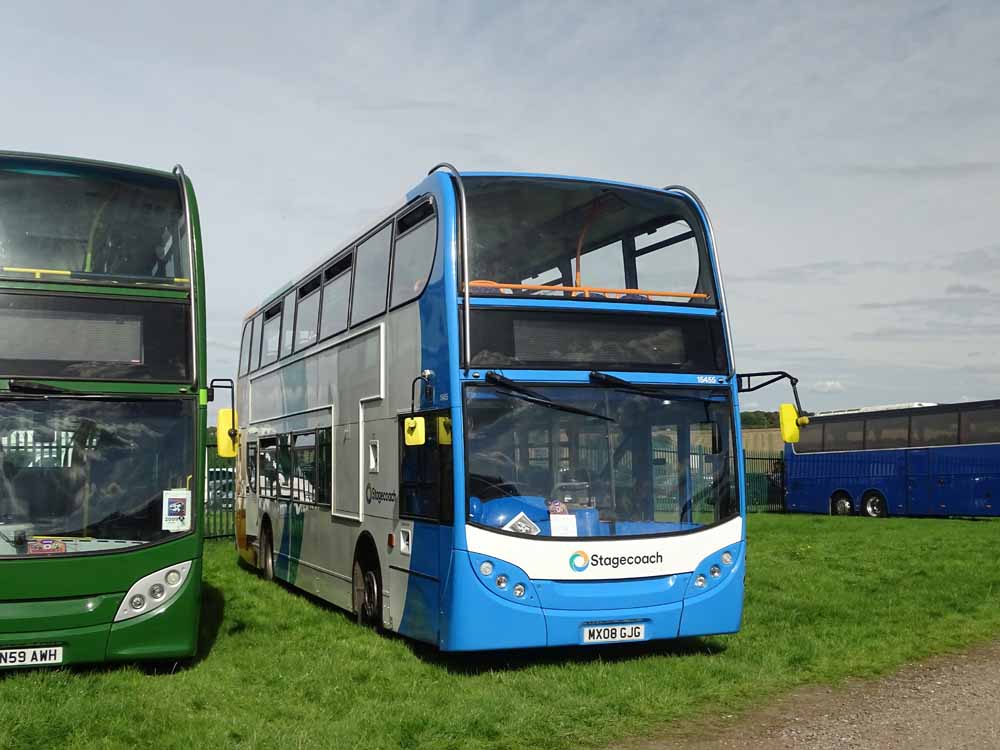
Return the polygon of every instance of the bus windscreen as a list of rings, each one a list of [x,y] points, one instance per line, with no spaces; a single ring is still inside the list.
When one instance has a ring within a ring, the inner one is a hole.
[[[536,177],[504,176],[469,176],[464,178],[468,209],[469,286],[472,295],[506,295],[530,297],[557,297],[594,301],[665,303],[712,307],[718,304],[703,225],[686,201],[663,192],[605,183]]]
[[[194,472],[194,407],[190,400],[145,398],[128,400],[61,397],[39,398],[7,397],[0,408],[0,558],[117,551],[192,530],[191,476]]]
[[[0,275],[11,278],[74,281],[150,284],[185,287],[190,284],[186,225],[178,182],[167,176],[64,162],[0,157]]]

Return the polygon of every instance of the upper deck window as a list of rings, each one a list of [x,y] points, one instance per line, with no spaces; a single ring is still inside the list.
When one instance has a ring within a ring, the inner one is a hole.
[[[185,220],[178,182],[171,177],[95,166],[15,157],[0,159],[0,275],[5,277],[70,281],[130,283],[184,286],[191,284]]]
[[[464,178],[468,207],[470,280],[472,295],[501,294],[532,297],[551,296],[631,302],[651,302],[713,306],[718,303],[703,228],[690,206],[679,198],[655,191],[593,182],[542,178],[485,176]]]
[[[355,275],[351,321],[352,326],[384,312],[386,308],[386,298],[392,225],[389,224],[359,245],[356,252]]]

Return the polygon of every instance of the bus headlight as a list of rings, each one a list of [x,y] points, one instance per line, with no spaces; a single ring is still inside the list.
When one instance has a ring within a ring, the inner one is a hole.
[[[508,577],[503,574],[496,576],[495,582],[497,587],[501,589],[505,589],[508,584]]]
[[[712,578],[719,578],[721,574],[721,569],[718,565],[714,565],[710,568],[709,572]]]
[[[481,563],[479,568],[480,572],[483,576],[488,577],[493,574],[494,567],[492,561],[486,560]]]
[[[705,587],[706,583],[706,579],[704,575],[700,574],[696,576],[694,583],[695,587],[701,588]]]
[[[515,597],[522,598],[525,594],[526,590],[524,584],[519,583],[514,586],[512,590]]]
[[[146,576],[134,583],[124,597],[114,620],[118,622],[130,619],[157,609],[170,600],[179,592],[190,571],[193,561],[189,561],[170,566]]]
[[[723,564],[727,565],[731,565],[733,562],[733,554],[729,551],[725,551],[721,556],[721,560]]]

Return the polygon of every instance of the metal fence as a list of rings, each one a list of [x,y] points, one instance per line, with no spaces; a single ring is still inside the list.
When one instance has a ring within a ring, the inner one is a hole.
[[[234,510],[235,496],[235,460],[218,457],[216,444],[208,443],[206,449],[205,518],[205,539],[231,538],[235,536]]]
[[[784,454],[764,453],[744,451],[747,506],[748,512],[784,512],[785,487],[784,482]]]

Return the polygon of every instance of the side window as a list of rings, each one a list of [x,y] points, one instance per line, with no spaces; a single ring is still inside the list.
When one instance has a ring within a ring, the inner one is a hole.
[[[250,492],[256,492],[257,488],[257,453],[258,449],[256,441],[247,445],[246,478],[247,487]]]
[[[264,314],[262,345],[260,365],[265,366],[277,360],[279,351],[279,343],[281,327],[281,304],[276,304]]]
[[[250,354],[249,372],[259,368],[259,360],[261,348],[261,343],[263,324],[263,315],[257,315],[253,320],[253,327]]]
[[[253,324],[253,320],[248,320],[244,326],[240,349],[240,362],[238,370],[239,375],[244,375],[248,372],[250,359],[250,343],[252,336]]]
[[[293,344],[293,333],[295,317],[295,310],[296,292],[292,291],[284,297],[283,305],[283,318],[280,355],[282,358],[288,355],[292,352]]]
[[[841,422],[829,422],[825,424],[824,451],[838,451],[859,450],[863,448],[864,424],[861,420]]]
[[[397,237],[394,244],[393,269],[393,277],[391,289],[390,306],[394,307],[405,303],[419,296],[427,284],[434,258],[437,234],[437,224],[432,203],[427,202],[421,205],[399,219],[397,223]]]
[[[263,497],[278,497],[278,477],[277,458],[278,444],[276,438],[269,438],[260,440],[259,469],[259,492]]]
[[[640,289],[664,291],[692,292],[697,288],[701,271],[701,259],[695,235],[690,226],[682,219],[658,228],[651,232],[635,237],[635,258],[638,284]],[[586,273],[586,261],[583,269]],[[664,252],[657,251],[670,248]]]
[[[406,446],[403,432],[405,416],[400,418],[399,444],[401,448],[400,481],[400,516],[434,519],[448,524],[453,521],[453,488],[451,419],[447,410],[422,413],[426,421],[424,446]]]
[[[870,449],[879,449],[902,448],[908,446],[909,418],[905,417],[892,417],[870,418],[865,421],[865,448]]]
[[[958,444],[958,413],[921,414],[914,414],[911,418],[911,446],[917,447],[926,446],[953,445]]]
[[[317,431],[316,460],[316,504],[329,506],[331,502],[332,462],[331,428],[324,428]]]
[[[388,276],[390,243],[393,225],[389,224],[358,246],[355,261],[355,275],[350,319],[352,326],[384,312],[386,303],[386,292]]]
[[[299,297],[295,328],[295,351],[301,350],[313,344],[317,340],[321,277],[316,276],[300,288],[298,292]]]
[[[992,408],[965,412],[961,413],[961,442],[970,444],[991,443],[1000,443],[1000,408]]]
[[[293,499],[299,502],[316,503],[316,438],[314,433],[294,435],[292,447],[294,466],[292,473],[292,493]]]
[[[320,330],[320,338],[327,338],[346,329],[347,325],[350,296],[352,257],[350,254],[336,262],[324,272],[324,281]]]
[[[621,242],[614,242],[591,251],[581,257],[581,267],[584,274],[594,269],[598,278],[602,279],[602,285],[614,288],[626,288],[624,257]]]
[[[794,445],[795,452],[799,454],[819,452],[823,450],[823,423],[814,423],[800,428],[800,442]]]

